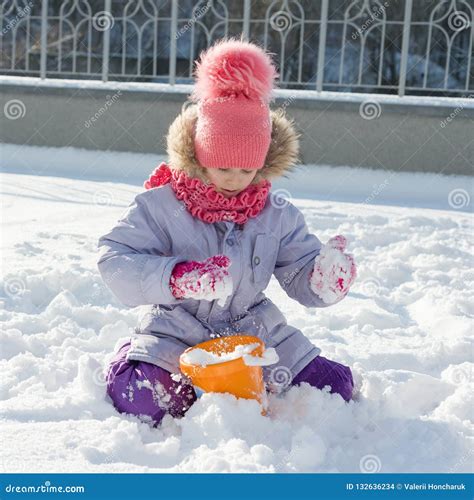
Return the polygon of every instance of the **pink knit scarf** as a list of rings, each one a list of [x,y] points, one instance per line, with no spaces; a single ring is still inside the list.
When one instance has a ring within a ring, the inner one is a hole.
[[[227,198],[221,193],[217,192],[213,184],[207,184],[196,178],[192,178],[182,171],[170,170],[164,161],[155,170],[144,184],[145,189],[157,187],[170,183],[177,198],[183,202],[190,213],[195,217],[207,223],[212,223],[220,221],[231,221],[237,224],[245,224],[249,219],[257,216],[265,205],[271,185],[268,180],[264,180],[257,184],[252,184],[235,196]]]

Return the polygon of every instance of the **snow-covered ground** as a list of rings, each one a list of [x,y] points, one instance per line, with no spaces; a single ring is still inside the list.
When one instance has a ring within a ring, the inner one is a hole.
[[[3,472],[93,472],[184,471],[280,472],[303,471],[328,472],[469,472],[472,468],[473,421],[472,320],[473,268],[472,179],[422,174],[398,174],[349,168],[307,167],[291,181],[277,183],[305,213],[308,226],[323,241],[340,232],[348,237],[360,274],[348,298],[328,309],[308,309],[289,299],[274,280],[267,291],[287,315],[288,322],[300,328],[330,358],[352,366],[361,390],[357,401],[346,404],[340,397],[306,386],[293,388],[282,397],[271,397],[269,416],[262,416],[256,402],[236,399],[229,395],[204,395],[180,421],[167,417],[160,428],[154,430],[134,417],[117,414],[106,395],[103,371],[118,339],[126,338],[136,323],[138,310],[121,306],[103,284],[96,268],[96,242],[112,226],[139,190],[140,173],[126,178],[120,167],[126,154],[99,154],[121,174],[90,180],[101,172],[87,164],[92,152],[73,150],[58,151],[13,147],[17,157],[3,153],[2,206],[1,371],[1,431]],[[74,168],[75,178],[65,176],[69,167],[82,164],[83,169]],[[49,167],[61,158],[61,176]],[[148,154],[150,171],[158,159]],[[133,154],[126,157],[133,170]],[[143,154],[134,163],[145,163]]]

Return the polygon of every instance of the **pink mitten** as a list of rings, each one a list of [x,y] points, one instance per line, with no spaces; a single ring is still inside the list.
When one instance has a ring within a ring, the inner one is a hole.
[[[310,285],[312,290],[316,294],[327,304],[333,304],[338,302],[343,299],[348,292],[357,275],[355,262],[352,255],[344,253],[347,243],[346,237],[338,235],[329,240],[326,245],[322,246],[320,253],[315,259],[314,267],[310,279]]]
[[[170,287],[173,295],[177,298],[190,298],[198,300],[207,300],[211,301],[217,299],[219,305],[223,306],[228,296],[232,294],[233,285],[231,276],[228,271],[230,264],[230,259],[224,255],[218,255],[209,258],[201,262],[193,261],[179,263],[173,269],[170,281]]]

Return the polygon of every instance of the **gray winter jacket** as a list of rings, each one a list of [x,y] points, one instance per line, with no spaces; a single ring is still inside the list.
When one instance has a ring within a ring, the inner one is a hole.
[[[326,307],[325,303],[311,290],[309,278],[315,259],[321,248],[321,241],[309,232],[301,212],[289,202],[271,193],[263,210],[243,226],[230,222],[208,224],[192,216],[168,184],[138,194],[126,213],[110,232],[100,238],[98,267],[104,281],[117,298],[128,306],[148,305],[133,336],[127,359],[152,363],[172,372],[179,372],[179,356],[188,347],[217,336],[235,334],[239,332],[259,336],[268,347],[274,347],[280,357],[278,364],[264,369],[266,378],[275,367],[283,367],[291,371],[293,377],[321,352],[296,328],[287,324],[281,310],[263,294],[273,273],[288,296],[308,307]],[[169,287],[171,272],[177,263],[191,260],[200,261],[217,254],[226,254],[231,260],[230,270],[234,286],[233,293],[222,308],[216,301],[174,298]],[[267,179],[280,174],[289,167],[297,151],[295,135],[290,123],[281,115],[273,114],[273,148],[286,144],[285,152],[279,156],[270,150],[268,158],[277,162],[277,168],[272,170],[270,162],[262,172]],[[180,143],[176,144],[175,122],[171,127],[168,139],[168,152],[171,158],[170,168],[189,168],[189,154]],[[178,123],[181,134],[184,125]]]

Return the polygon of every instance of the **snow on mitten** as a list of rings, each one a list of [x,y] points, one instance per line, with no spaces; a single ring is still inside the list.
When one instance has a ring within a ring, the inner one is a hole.
[[[224,255],[218,255],[209,258],[201,262],[193,261],[183,262],[176,265],[173,269],[170,281],[170,287],[173,295],[177,298],[190,298],[198,300],[207,300],[211,301],[217,299],[219,305],[223,307],[228,296],[232,294],[233,287],[232,278],[228,271],[230,264],[230,259]]]
[[[315,259],[313,270],[310,277],[310,285],[313,292],[319,296],[326,304],[333,304],[343,299],[348,292],[357,275],[355,262],[352,255],[344,253],[347,242],[346,238],[341,235],[337,235],[329,240],[326,245],[322,246],[320,253]]]

